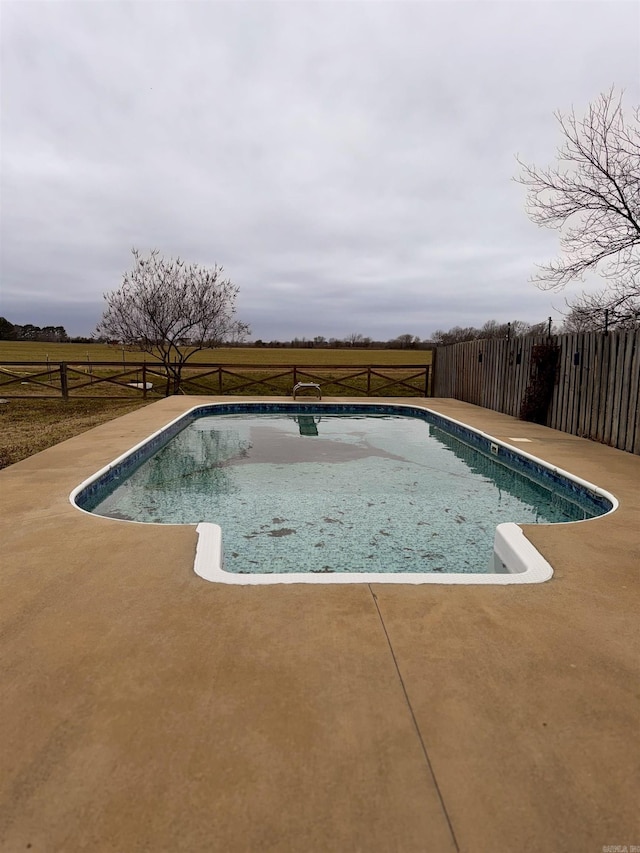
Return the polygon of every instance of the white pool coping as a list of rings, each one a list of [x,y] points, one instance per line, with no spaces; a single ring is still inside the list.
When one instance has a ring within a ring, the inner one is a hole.
[[[222,528],[215,523],[202,522],[197,525],[198,540],[193,570],[200,577],[210,582],[238,585],[288,584],[299,583],[334,584],[365,583],[410,584],[416,585],[429,583],[450,584],[496,584],[539,583],[550,579],[554,573],[552,567],[526,538],[521,528],[515,523],[503,523],[497,526],[494,543],[494,559],[509,568],[498,572],[476,573],[432,573],[350,572],[263,573],[234,573],[225,571]]]
[[[245,573],[227,572],[224,568],[223,530],[218,524],[202,521],[195,526],[198,537],[193,571],[202,579],[210,582],[237,585],[259,585],[305,583],[316,584],[374,583],[418,585],[423,584],[467,585],[471,584],[490,585],[528,584],[545,582],[553,577],[553,568],[526,537],[521,527],[516,522],[508,522],[497,525],[494,538],[494,551],[489,571],[472,573],[418,572],[351,572]],[[362,401],[362,405],[389,405],[429,412],[435,416],[471,431],[496,445],[504,447],[578,484],[607,499],[612,505],[610,510],[597,518],[610,514],[619,507],[618,500],[609,492],[563,469],[558,468],[529,453],[455,419],[427,407],[403,403],[375,403]],[[95,518],[99,517],[79,506],[75,499],[85,488],[171,426],[200,409],[228,405],[224,402],[196,404],[141,441],[73,489],[68,498],[74,508]],[[591,519],[556,523],[561,525],[587,524]],[[149,524],[151,523],[119,519],[109,519],[126,524]],[[302,401],[283,401],[277,405],[288,404],[294,406]],[[355,407],[359,404],[350,401],[347,405]],[[262,402],[247,400],[247,404]],[[333,401],[329,405],[334,406],[340,403]]]

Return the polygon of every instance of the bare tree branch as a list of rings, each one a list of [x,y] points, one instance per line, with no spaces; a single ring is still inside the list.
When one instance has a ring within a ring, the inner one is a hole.
[[[611,286],[595,293],[584,294],[568,304],[569,310],[565,316],[563,330],[569,332],[602,331],[609,329],[635,329],[640,328],[640,294],[637,289],[630,289],[627,282],[616,282]]]
[[[613,283],[594,297],[581,296],[575,304],[582,311],[602,312],[606,308],[624,323],[634,314],[640,295],[640,109],[634,109],[632,121],[626,124],[622,110],[622,97],[612,88],[590,105],[584,118],[578,119],[573,110],[566,116],[555,113],[565,141],[557,152],[558,165],[542,169],[518,160],[523,172],[516,180],[528,188],[526,212],[534,223],[559,230],[562,256],[540,267],[533,280],[540,288],[560,290],[573,280],[583,280],[584,273],[596,270]]]

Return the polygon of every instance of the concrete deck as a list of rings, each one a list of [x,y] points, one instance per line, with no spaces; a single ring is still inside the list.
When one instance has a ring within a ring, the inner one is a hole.
[[[525,528],[526,534],[556,569],[551,582],[528,586],[227,586],[204,582],[193,573],[195,527],[139,525],[83,515],[68,504],[69,491],[102,466],[200,399],[170,398],[73,438],[0,472],[1,584],[0,850],[5,851],[268,851],[495,852],[601,851],[604,845],[640,845],[637,791],[639,737],[637,612],[634,606],[640,563],[640,457],[452,400],[405,400],[453,416],[500,438],[528,437],[527,451],[615,493],[621,503],[617,513],[584,524]]]

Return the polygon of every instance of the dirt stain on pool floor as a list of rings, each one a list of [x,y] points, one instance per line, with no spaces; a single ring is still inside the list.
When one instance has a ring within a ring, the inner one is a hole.
[[[276,428],[265,426],[253,426],[251,430],[251,446],[242,453],[223,461],[224,467],[251,464],[265,464],[278,465],[302,463],[328,463],[332,464],[349,462],[372,457],[386,458],[403,462],[408,460],[403,457],[373,446],[366,441],[348,442],[327,439],[316,436],[302,436],[283,432]]]

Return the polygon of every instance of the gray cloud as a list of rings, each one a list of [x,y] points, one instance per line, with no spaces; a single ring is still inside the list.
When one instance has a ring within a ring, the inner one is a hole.
[[[549,162],[560,140],[552,111],[582,108],[613,83],[626,89],[627,108],[638,101],[639,10],[635,3],[606,3],[402,3],[83,3],[4,3],[2,28],[1,313],[16,322],[64,324],[72,334],[90,334],[101,314],[103,293],[118,286],[134,245],[206,264],[220,263],[240,289],[239,315],[252,324],[255,338],[339,336],[355,331],[385,339],[407,331],[425,338],[436,328],[511,319],[542,320],[564,303],[527,283],[535,262],[554,256],[558,238],[531,225],[523,212],[524,190],[510,180],[517,171],[516,152],[528,161]]]

